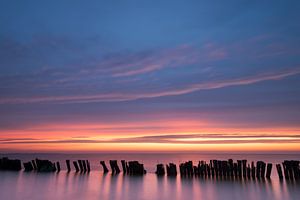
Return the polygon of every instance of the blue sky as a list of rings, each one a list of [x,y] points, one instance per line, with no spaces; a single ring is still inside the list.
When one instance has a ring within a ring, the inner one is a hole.
[[[296,1],[225,1],[148,1],[9,1],[1,0],[0,5],[0,125],[3,138],[13,137],[10,131],[16,131],[21,134],[26,129],[39,128],[41,136],[52,129],[48,127],[60,124],[66,126],[74,124],[113,124],[118,127],[125,123],[143,122],[143,129],[151,129],[158,126],[153,120],[167,120],[172,124],[174,120],[182,120],[198,122],[209,121],[210,127],[217,127],[219,131],[236,127],[239,131],[254,128],[283,129],[298,135],[300,120],[300,30],[299,15],[300,3]],[[155,129],[155,134],[161,134],[172,125],[165,123],[163,128]],[[99,129],[98,135],[115,134]],[[199,125],[197,133],[208,129]],[[83,135],[89,136],[89,131],[81,130]],[[141,136],[146,134],[141,130]],[[47,130],[42,128],[46,124]]]

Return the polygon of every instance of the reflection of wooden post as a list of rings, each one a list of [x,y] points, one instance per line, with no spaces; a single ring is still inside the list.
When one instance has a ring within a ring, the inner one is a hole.
[[[102,166],[103,167],[103,171],[104,173],[108,173],[109,171],[105,163],[105,161],[100,161],[100,163]]]
[[[60,164],[57,160],[56,164],[57,172],[60,172],[61,168],[60,170]]]
[[[70,172],[71,171],[70,164],[70,160],[66,160],[67,170],[67,172]]]
[[[76,172],[79,172],[79,168],[77,162],[75,161],[73,161],[73,164],[75,168]]]
[[[272,167],[272,163],[268,163],[267,166],[267,170],[266,177],[269,179],[271,176]]]
[[[283,177],[281,166],[280,164],[276,164],[276,166],[279,178],[282,179]]]

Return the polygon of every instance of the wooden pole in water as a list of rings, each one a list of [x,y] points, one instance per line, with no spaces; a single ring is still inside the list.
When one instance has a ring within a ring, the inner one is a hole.
[[[269,180],[271,176],[272,167],[272,163],[268,163],[267,166],[267,171],[266,176]]]
[[[265,178],[266,164],[266,163],[262,161],[261,164],[261,175],[260,173],[261,178]]]
[[[56,164],[57,172],[60,172],[61,168],[60,169],[60,164],[57,160]]]
[[[66,160],[67,172],[70,172],[71,171],[70,164],[70,160]]]
[[[124,175],[126,172],[126,161],[125,160],[121,160],[122,167]]]
[[[255,174],[256,171],[254,162],[252,160],[251,165],[251,171],[252,179],[255,179],[256,175]]]
[[[103,171],[104,173],[108,173],[109,171],[105,163],[105,161],[100,161],[100,163],[102,166],[103,167]]]
[[[80,172],[83,172],[83,167],[82,160],[78,160],[79,168],[80,168]]]
[[[76,172],[79,172],[79,169],[77,161],[73,161],[73,164],[75,168]]]
[[[37,170],[37,166],[34,160],[30,161],[32,162],[33,170]]]
[[[90,172],[90,162],[87,160],[86,159],[87,171]]]
[[[279,178],[282,179],[283,179],[283,176],[281,166],[280,164],[276,164],[276,166]]]
[[[84,173],[87,171],[86,163],[85,160],[82,160],[83,169]]]

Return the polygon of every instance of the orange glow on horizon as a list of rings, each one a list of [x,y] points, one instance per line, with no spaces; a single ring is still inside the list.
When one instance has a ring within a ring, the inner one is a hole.
[[[300,151],[300,130],[296,127],[292,127],[272,128],[268,127],[262,128],[240,128],[221,126],[217,127],[211,122],[200,122],[189,120],[186,121],[182,120],[159,120],[155,121],[131,123],[84,124],[78,124],[42,125],[21,130],[0,130],[0,151],[59,151],[63,152],[76,151],[275,151]],[[203,134],[203,136],[197,136],[197,134]],[[195,137],[189,137],[195,135]],[[190,136],[185,138],[184,136]]]

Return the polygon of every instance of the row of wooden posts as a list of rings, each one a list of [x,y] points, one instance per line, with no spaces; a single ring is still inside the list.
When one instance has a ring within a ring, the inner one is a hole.
[[[272,170],[273,164],[262,161],[247,163],[247,160],[238,160],[235,162],[231,159],[227,160],[209,160],[211,162],[201,161],[195,166],[192,161],[185,162],[179,164],[179,172],[181,176],[218,177],[231,177],[249,179],[259,179],[270,178]],[[296,180],[300,179],[300,170],[299,161],[293,160],[286,160],[281,164],[276,164],[277,174],[280,179],[286,178],[291,180],[295,179]],[[61,169],[59,161],[54,163],[48,160],[35,159],[28,162],[23,162],[24,171],[51,172],[59,172]],[[145,166],[137,161],[129,161],[121,160],[122,169],[124,174],[137,175],[142,175],[146,173]],[[177,176],[177,166],[173,162],[166,165],[161,164],[157,164],[155,173],[159,176]],[[21,161],[17,159],[12,160],[5,157],[0,159],[0,170],[22,170]],[[89,160],[78,160],[72,162],[75,172],[88,173],[91,169]],[[109,163],[112,174],[117,174],[121,172],[117,160],[110,160]],[[99,161],[104,173],[108,173],[109,169],[106,165],[105,161]],[[71,161],[66,159],[67,172],[71,172]]]

